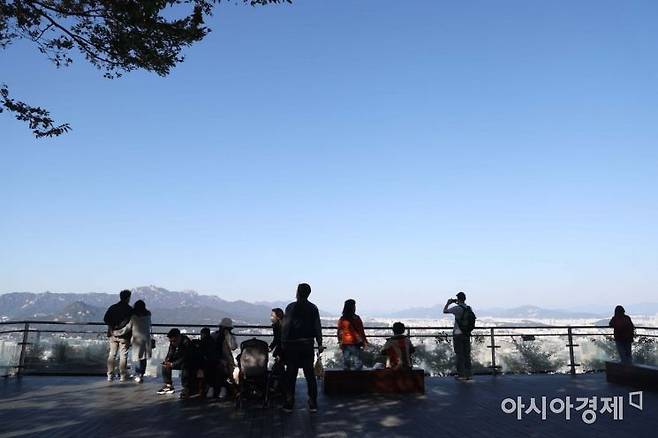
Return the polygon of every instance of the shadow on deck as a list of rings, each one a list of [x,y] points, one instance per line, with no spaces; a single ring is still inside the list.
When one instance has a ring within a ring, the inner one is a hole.
[[[632,389],[607,383],[603,374],[571,376],[565,375],[478,376],[471,383],[459,383],[450,378],[427,378],[425,395],[334,397],[319,396],[319,414],[310,414],[306,408],[305,383],[299,379],[297,405],[293,414],[284,414],[278,407],[264,409],[254,405],[236,411],[232,404],[155,395],[159,382],[153,379],[141,385],[131,383],[109,383],[97,377],[27,377],[0,381],[0,438],[41,436],[54,437],[102,437],[111,436],[144,437],[148,436],[169,437],[185,436],[189,438],[205,436],[240,437],[380,437],[396,436],[417,437],[546,437],[653,436],[658,427],[658,393],[643,392],[643,411],[628,406],[628,394]],[[526,403],[530,397],[549,399],[571,396],[573,403],[576,397],[607,397],[624,395],[624,420],[614,421],[611,414],[598,414],[597,421],[590,425],[584,423],[581,418],[582,411],[572,410],[571,421],[566,421],[563,414],[547,413],[547,419],[542,421],[538,414],[526,414],[520,422],[515,415],[501,412],[500,402],[508,397],[522,396]]]

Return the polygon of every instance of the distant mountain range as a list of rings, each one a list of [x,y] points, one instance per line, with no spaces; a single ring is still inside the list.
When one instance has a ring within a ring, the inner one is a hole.
[[[598,306],[590,311],[557,309],[550,309],[529,305],[524,305],[512,308],[501,308],[479,309],[475,306],[473,307],[475,312],[479,318],[484,317],[523,319],[531,320],[538,319],[595,319],[608,317],[614,312],[614,307],[608,307]],[[441,317],[444,305],[438,304],[430,307],[419,307],[411,308],[391,313],[385,316],[393,318],[424,319],[431,318],[436,318]],[[641,303],[625,306],[627,313],[631,315],[654,315],[658,313],[658,303]]]
[[[152,314],[153,323],[190,323],[216,325],[224,317],[229,317],[238,323],[269,324],[271,309],[275,307],[285,307],[285,302],[266,302],[250,303],[242,300],[228,301],[212,295],[203,295],[193,291],[177,292],[154,286],[132,288],[131,304],[140,299],[144,300]],[[13,292],[0,295],[0,319],[20,320],[25,319],[56,321],[73,321],[77,322],[102,321],[107,308],[118,301],[118,293],[50,293]]]
[[[264,302],[228,301],[213,295],[205,295],[192,291],[172,291],[154,286],[133,288],[131,303],[141,299],[145,301],[153,316],[153,322],[157,323],[217,325],[221,318],[230,316],[236,323],[269,324],[270,310],[277,307],[284,308],[288,304],[282,301]],[[118,301],[118,293],[50,293],[13,292],[0,295],[0,320],[39,320],[81,322],[102,321],[107,307]],[[506,318],[514,320],[571,319],[606,319],[613,313],[613,307],[595,305],[589,310],[577,309],[570,310],[558,309],[548,309],[530,305],[525,305],[512,308],[501,308],[481,309],[474,305],[474,309],[479,319],[485,317]],[[417,307],[378,316],[403,319],[438,319],[442,317],[443,304],[427,307]],[[640,303],[625,306],[629,315],[658,315],[658,303]],[[322,311],[320,316],[327,317],[332,315]]]

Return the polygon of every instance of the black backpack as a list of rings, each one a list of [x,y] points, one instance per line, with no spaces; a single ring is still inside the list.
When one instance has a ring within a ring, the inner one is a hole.
[[[463,310],[461,317],[457,321],[459,327],[463,334],[469,335],[475,327],[476,316],[470,306],[462,306]]]

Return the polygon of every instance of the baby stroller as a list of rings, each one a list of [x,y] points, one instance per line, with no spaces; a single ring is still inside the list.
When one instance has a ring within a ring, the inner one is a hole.
[[[269,348],[268,344],[264,341],[254,338],[241,342],[240,347],[241,351],[238,357],[239,376],[238,391],[236,395],[235,404],[237,408],[241,408],[244,400],[257,400],[262,402],[263,406],[267,406],[269,398],[269,379],[268,370]]]

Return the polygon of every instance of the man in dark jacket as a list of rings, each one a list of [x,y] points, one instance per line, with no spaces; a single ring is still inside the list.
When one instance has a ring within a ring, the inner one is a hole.
[[[203,399],[206,395],[209,387],[213,387],[213,397],[218,397],[219,393],[219,386],[217,383],[218,369],[220,361],[220,353],[217,347],[217,342],[212,338],[209,327],[203,327],[200,332],[200,339],[192,341],[197,349],[198,359],[198,367],[203,370],[203,378],[198,383],[200,394]]]
[[[283,356],[287,367],[285,379],[288,386],[285,403],[283,409],[287,412],[292,412],[294,405],[296,380],[299,368],[302,368],[307,382],[309,401],[309,409],[312,413],[317,412],[317,384],[314,373],[314,341],[317,341],[318,349],[318,356],[324,349],[322,342],[322,328],[318,308],[307,300],[311,292],[311,287],[305,283],[298,284],[296,302],[290,303],[286,308],[282,326],[282,336]]]
[[[117,351],[120,355],[119,371],[120,377],[120,381],[124,382],[127,378],[127,359],[132,333],[129,331],[120,336],[114,336],[112,331],[122,329],[129,323],[133,310],[129,303],[131,295],[131,290],[124,290],[120,292],[120,301],[110,306],[107,310],[104,317],[104,322],[108,325],[107,335],[109,339],[109,353],[107,361],[107,380],[111,382],[114,378],[114,371]]]
[[[168,351],[162,366],[162,373],[164,382],[164,386],[158,392],[158,394],[173,394],[175,390],[173,385],[172,370],[180,370],[181,383],[183,388],[181,392],[181,398],[187,398],[190,393],[191,380],[194,376],[196,370],[197,362],[195,355],[195,350],[191,340],[180,332],[178,328],[172,328],[167,335],[170,343]]]

